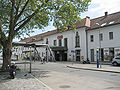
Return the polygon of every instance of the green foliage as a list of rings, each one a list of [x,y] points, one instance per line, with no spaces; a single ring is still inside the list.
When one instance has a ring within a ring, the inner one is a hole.
[[[55,20],[54,21],[53,25],[58,28],[63,28],[63,26],[65,27],[69,25],[69,26],[74,27],[74,22],[78,20],[81,21],[80,14],[88,10],[88,6],[91,1],[91,0],[0,0],[0,21],[2,24],[4,32],[7,35],[9,35],[9,33],[11,22],[12,4],[15,1],[15,3],[12,21],[14,22],[14,37],[16,36],[18,37],[23,34],[26,33],[31,33],[34,29],[38,28],[41,29],[47,26],[51,20]],[[27,4],[24,10],[23,9],[25,5],[26,4]],[[27,20],[27,23],[23,23],[26,22]],[[19,18],[17,17],[18,15],[19,17]],[[28,3],[26,2],[28,1]]]
[[[16,71],[20,71],[21,70],[18,66],[16,69]]]
[[[2,45],[0,43],[0,54],[2,51]]]
[[[0,51],[2,48],[1,43],[0,45]]]

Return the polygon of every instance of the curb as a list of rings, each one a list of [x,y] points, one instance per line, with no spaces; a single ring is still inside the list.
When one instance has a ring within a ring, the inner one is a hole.
[[[83,68],[71,66],[66,66],[69,68],[79,69],[86,70],[96,71],[107,72],[116,73],[120,73],[119,71],[113,71],[103,70],[91,69],[87,68]]]
[[[44,86],[48,89],[50,90],[54,90],[51,88],[43,82],[34,76],[35,75],[30,74],[31,76]]]

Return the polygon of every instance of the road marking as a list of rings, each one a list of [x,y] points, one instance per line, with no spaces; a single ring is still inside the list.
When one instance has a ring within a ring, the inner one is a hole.
[[[34,76],[31,74],[29,74],[37,80],[37,81],[41,83],[50,90],[54,90],[45,84],[45,83],[38,79]]]

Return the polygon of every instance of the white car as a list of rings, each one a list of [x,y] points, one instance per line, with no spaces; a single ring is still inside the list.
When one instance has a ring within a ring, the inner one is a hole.
[[[118,57],[114,57],[112,61],[112,65],[116,66],[120,64],[120,56]]]

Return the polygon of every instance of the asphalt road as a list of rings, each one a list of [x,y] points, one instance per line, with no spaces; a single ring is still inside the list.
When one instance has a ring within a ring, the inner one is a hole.
[[[30,82],[33,83],[33,87],[35,85],[37,85],[42,88],[40,83],[40,85],[38,85],[37,81],[42,82],[42,84],[50,90],[120,90],[120,74],[107,72],[102,72],[86,70],[77,69],[69,68],[68,69],[67,65],[73,64],[69,62],[68,63],[60,62],[53,63],[41,64],[41,62],[33,62],[32,65],[32,76],[36,78],[36,79],[31,80]],[[24,73],[20,75],[19,74],[19,72],[16,76],[16,79],[14,79],[18,82],[20,82],[20,79],[18,77],[22,75],[23,75],[23,77],[27,77],[25,76],[24,76],[29,70],[29,64],[18,64],[18,66],[22,71],[23,69]],[[32,83],[30,86],[28,80],[32,79],[31,78],[29,79],[23,79],[22,81],[28,82],[27,83],[26,85],[25,82],[23,86],[26,87],[29,85],[29,86],[29,90],[32,88]],[[1,88],[2,86],[3,88],[2,90],[8,90],[4,88],[3,86],[0,85]],[[19,90],[28,90],[23,88]],[[39,89],[35,89],[33,90],[37,90]],[[32,82],[33,80],[34,82],[34,83]],[[41,88],[40,90],[42,90]]]
[[[32,73],[35,77],[43,82],[54,90],[120,90],[120,74],[105,72],[100,72],[85,70],[76,69],[68,68],[66,66],[71,63],[54,63],[40,64],[39,62],[35,62],[37,63],[32,64],[33,69]]]

